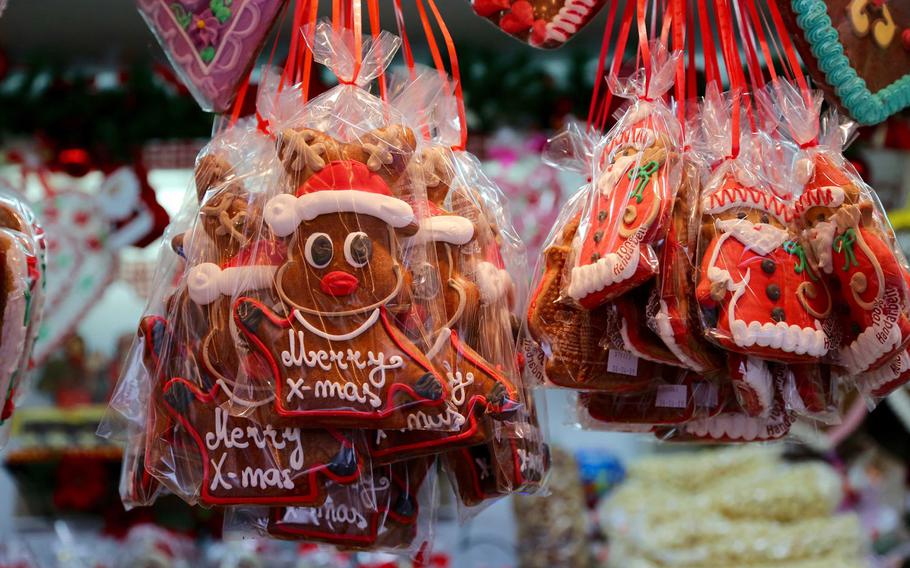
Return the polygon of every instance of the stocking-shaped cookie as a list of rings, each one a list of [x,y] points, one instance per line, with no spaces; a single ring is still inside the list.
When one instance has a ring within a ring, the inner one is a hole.
[[[570,252],[569,246],[579,225],[577,218],[564,228],[559,240],[545,250],[545,271],[537,288],[531,298],[528,315],[529,330],[533,337],[544,346],[546,356],[545,371],[548,380],[559,386],[587,390],[607,390],[613,392],[633,392],[648,389],[654,363],[639,360],[628,353],[613,356],[615,360],[630,357],[635,367],[624,365],[622,372],[609,372],[611,352],[606,344],[612,305],[590,310],[584,310],[562,301],[560,292],[565,264]]]
[[[270,536],[287,539],[321,542],[354,549],[389,548],[407,548],[417,535],[419,508],[418,493],[435,461],[431,458],[419,458],[394,464],[375,467],[371,475],[361,483],[349,487],[328,483],[326,501],[320,507],[292,507],[271,509],[268,530]]]
[[[875,213],[872,201],[863,194],[842,166],[823,154],[818,154],[814,161],[812,175],[796,205],[796,209],[807,227],[806,238],[814,252],[821,272],[830,279],[840,304],[845,307],[841,319],[845,338],[839,350],[839,362],[851,376],[876,369],[905,350],[910,342],[910,320],[908,316],[907,284],[904,279],[904,271],[896,255],[893,232],[880,215]]]
[[[289,237],[288,258],[275,275],[277,294],[291,311],[289,316],[278,315],[257,299],[240,297],[234,307],[234,318],[254,349],[265,357],[271,369],[277,411],[284,416],[308,417],[308,426],[372,427],[398,429],[408,427],[407,414],[417,410],[445,412],[447,384],[424,354],[393,325],[385,306],[399,295],[405,278],[398,260],[398,232],[412,232],[417,227],[412,206],[392,194],[390,169],[403,168],[402,157],[386,132],[348,150],[345,154],[366,160],[346,159],[326,162],[324,147],[302,141],[297,148],[284,150],[285,165],[304,160],[310,170],[294,194],[283,194],[269,200],[263,213],[267,225],[277,237]]]
[[[321,504],[325,498],[326,479],[342,484],[353,483],[360,475],[362,459],[352,440],[338,432],[300,429],[299,422],[274,420],[270,412],[252,413],[244,417],[231,416],[223,407],[230,397],[218,385],[206,393],[185,379],[175,378],[167,382],[162,389],[163,403],[172,419],[180,424],[194,441],[199,455],[202,474],[198,490],[198,502],[207,505],[255,504]]]
[[[790,227],[793,212],[788,205],[761,187],[746,187],[733,173],[720,171],[709,184],[702,205],[705,220],[702,239],[707,243],[703,251],[696,292],[706,326],[706,335],[724,348],[743,357],[728,357],[728,366],[737,384],[745,410],[752,415],[767,414],[773,399],[768,371],[762,368],[761,358],[794,363],[817,361],[828,352],[830,340],[822,322],[830,316],[832,303],[826,285],[807,260],[805,250]]]
[[[723,374],[724,367],[721,354],[715,347],[704,339],[701,329],[693,284],[695,277],[695,236],[690,227],[698,195],[698,177],[693,164],[684,161],[683,168],[684,176],[675,200],[666,238],[660,253],[660,273],[658,279],[658,307],[651,320],[653,329],[682,364],[692,370],[710,377],[717,377]]]
[[[658,260],[654,245],[656,240],[663,238],[679,178],[677,155],[672,151],[670,139],[653,116],[649,115],[618,134],[603,151],[603,169],[596,179],[573,250],[575,258],[569,277],[567,293],[583,307],[592,309],[625,293],[653,277],[658,272]]]
[[[451,405],[450,414],[440,418],[451,422],[439,425],[430,423],[433,419],[419,410],[408,415],[408,429],[401,431],[377,431],[371,443],[371,456],[379,461],[414,455],[483,442],[486,438],[482,420],[485,415],[495,416],[514,411],[518,404],[516,388],[508,379],[462,340],[459,331],[465,314],[477,309],[472,306],[478,299],[472,283],[462,276],[459,258],[461,248],[474,238],[474,226],[467,218],[449,214],[429,203],[430,216],[421,221],[418,233],[409,239],[408,246],[413,247],[431,245],[435,267],[430,265],[420,278],[415,278],[415,296],[426,299],[443,297],[445,322],[433,331],[432,342],[426,354],[447,381]],[[442,430],[444,426],[451,426],[452,432],[434,432],[429,430]]]

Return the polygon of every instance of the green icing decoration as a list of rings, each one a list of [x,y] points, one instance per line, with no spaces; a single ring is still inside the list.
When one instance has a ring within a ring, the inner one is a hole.
[[[636,198],[637,203],[641,203],[643,199],[643,190],[652,177],[657,171],[659,169],[659,165],[657,161],[653,160],[638,168],[630,170],[628,174],[628,178],[633,181],[638,179],[638,182],[631,196]]]
[[[794,270],[796,274],[802,274],[808,267],[807,257],[804,248],[796,241],[791,240],[784,243],[783,248],[786,253],[797,256],[797,260],[794,266]],[[818,278],[810,269],[809,275],[812,280],[818,280]]]
[[[232,2],[229,0],[211,0],[210,4],[210,8],[213,14],[219,21],[222,25],[232,17],[232,13],[229,7]]]
[[[843,271],[848,271],[851,265],[858,266],[858,262],[853,249],[856,239],[855,230],[851,228],[846,230],[843,234],[835,238],[833,245],[834,250],[839,253],[844,251],[845,255],[845,262],[842,268]]]
[[[208,46],[199,51],[199,54],[201,59],[206,63],[211,63],[215,56],[216,52],[214,46]]]
[[[173,13],[176,20],[181,27],[185,29],[190,25],[192,17],[185,9],[181,4],[177,3],[173,3],[171,6],[171,10]]]

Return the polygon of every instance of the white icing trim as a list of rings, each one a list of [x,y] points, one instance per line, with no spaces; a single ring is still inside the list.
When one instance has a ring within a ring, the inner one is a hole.
[[[910,353],[904,351],[899,355],[890,360],[887,364],[877,369],[868,372],[862,375],[861,382],[865,393],[869,394],[887,385],[898,378],[903,374],[910,371]]]
[[[657,363],[667,363],[667,361],[652,357],[636,349],[629,335],[627,321],[625,318],[620,318],[621,320],[620,334],[622,339],[624,349],[633,355],[640,359],[642,359]]]
[[[552,41],[560,43],[564,43],[574,34],[579,30],[596,4],[596,0],[567,0],[564,5],[550,22],[547,23],[544,41]]]
[[[148,234],[152,229],[154,224],[152,216],[147,210],[137,214],[136,217],[126,224],[110,233],[105,240],[105,247],[110,250],[114,250],[132,245]]]
[[[342,334],[332,334],[318,328],[303,317],[302,313],[298,310],[294,310],[293,315],[302,326],[312,333],[324,339],[331,341],[348,341],[361,335],[370,328],[377,322],[380,315],[380,309],[376,308],[363,324],[348,333]]]
[[[660,300],[660,307],[659,312],[655,314],[654,319],[656,326],[656,332],[670,351],[677,357],[684,366],[696,372],[703,372],[706,368],[701,365],[682,351],[675,338],[675,334],[672,327],[668,306],[664,300]]]
[[[455,215],[439,215],[420,220],[419,231],[414,235],[403,240],[407,246],[422,245],[431,242],[443,242],[460,246],[468,243],[474,237],[474,225],[470,220],[464,217]]]
[[[482,303],[487,304],[492,303],[508,295],[513,286],[513,281],[511,276],[507,270],[498,268],[490,262],[486,261],[482,261],[477,264],[474,275],[475,281],[479,291]]]
[[[776,435],[770,430],[785,424],[784,421],[758,417],[751,417],[747,415],[738,413],[726,413],[713,417],[694,420],[682,425],[684,431],[699,438],[708,438],[717,439],[726,438],[732,440],[750,441],[775,439],[780,437],[784,434]]]
[[[889,298],[886,294],[875,303],[873,310],[873,324],[866,328],[848,345],[840,349],[839,355],[842,363],[850,375],[856,375],[864,372],[882,357],[896,348],[901,342],[903,338],[897,322],[898,315],[890,315],[882,314],[880,318],[874,316],[882,313],[881,305]],[[900,307],[894,309],[895,314],[900,314]]]
[[[276,266],[258,265],[231,267],[223,269],[213,263],[202,263],[188,270],[187,277],[187,287],[191,300],[200,305],[208,305],[223,295],[231,296],[251,290],[266,288],[272,285],[277,268]]]
[[[620,246],[620,250],[631,242],[629,256],[624,268],[621,264],[624,260],[619,252],[612,252],[598,259],[595,263],[576,266],[571,270],[568,292],[569,296],[575,299],[580,300],[607,287],[627,280],[633,276],[637,268],[640,255],[639,238],[635,238],[641,231],[634,234]],[[615,274],[616,267],[621,267],[619,274]]]
[[[774,394],[773,381],[770,370],[764,361],[755,357],[749,356],[745,361],[740,363],[740,371],[742,375],[743,382],[747,384],[752,392],[757,395],[762,415],[766,415],[771,406]]]
[[[266,222],[276,236],[285,237],[294,232],[302,221],[310,221],[321,215],[332,213],[348,212],[372,216],[380,219],[395,228],[405,227],[414,221],[413,209],[408,203],[396,197],[355,189],[326,190],[303,194],[298,197],[288,194],[281,194],[270,199],[266,204],[263,215]]]

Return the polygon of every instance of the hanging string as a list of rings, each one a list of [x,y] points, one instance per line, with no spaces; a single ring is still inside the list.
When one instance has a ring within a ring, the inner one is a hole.
[[[644,99],[648,101],[650,82],[652,73],[650,48],[648,40],[648,34],[646,26],[647,8],[647,0],[637,0],[637,7],[636,14],[638,27],[639,41],[639,48],[645,73]]]
[[[586,132],[590,133],[597,111],[599,110],[598,103],[601,102],[600,97],[600,92],[604,82],[605,76],[605,69],[607,53],[611,43],[612,36],[616,15],[618,11],[619,0],[611,1],[605,26],[598,61],[586,125]]]
[[[467,127],[460,73],[460,69],[454,42],[434,0],[426,0],[433,15],[445,43],[451,70],[451,76],[454,83],[454,93],[460,127],[460,142],[452,149],[459,150],[464,150],[467,142]],[[442,62],[442,57],[426,13],[423,0],[417,0],[417,6],[434,62],[447,87],[448,85],[448,75]]]
[[[716,50],[713,37],[713,29],[709,23],[709,16],[706,4],[706,0],[697,0],[698,4],[697,11],[699,19],[699,24],[702,40],[702,50],[705,60],[705,71],[707,84],[713,84],[717,85],[719,90],[723,90],[720,84],[720,73]]]
[[[374,47],[378,45],[378,41],[381,30],[380,16],[378,0],[368,0],[368,16],[373,43]],[[380,71],[378,78],[380,97],[383,101],[387,100],[387,88],[385,72],[384,69]]]
[[[618,76],[631,29],[632,22],[634,18],[635,5],[631,0],[626,2],[625,10],[617,39],[617,43],[614,52],[614,56],[610,68],[609,76],[614,79]],[[598,128],[601,132],[604,130],[611,105],[613,96],[613,90],[608,88],[605,93],[605,100],[598,118]]]
[[[672,24],[672,50],[677,51],[685,50],[687,14],[686,0],[671,0],[670,5]],[[675,83],[674,87],[677,104],[678,119],[681,127],[682,139],[685,140],[686,118],[686,76],[684,59],[679,57],[676,64]]]
[[[311,76],[313,65],[313,54],[310,49],[306,49],[306,45],[314,43],[315,25],[318,16],[319,0],[307,0],[309,10],[306,15],[304,29],[300,31],[308,34],[308,42],[302,42],[301,48],[305,49],[303,69],[301,79],[302,91],[301,95],[304,103],[308,101]]]
[[[740,153],[741,114],[743,100],[744,78],[739,58],[734,45],[735,41],[731,13],[726,9],[725,0],[715,0],[714,4],[723,58],[730,85],[732,96],[731,142],[731,158],[736,158]]]

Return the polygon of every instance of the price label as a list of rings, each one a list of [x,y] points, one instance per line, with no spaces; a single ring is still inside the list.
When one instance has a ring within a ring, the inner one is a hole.
[[[616,349],[610,349],[608,359],[608,372],[632,376],[637,376],[638,363],[639,359],[627,351]]]
[[[656,407],[667,408],[673,408],[682,409],[687,407],[688,390],[685,385],[660,385],[657,390],[656,403]]]

